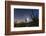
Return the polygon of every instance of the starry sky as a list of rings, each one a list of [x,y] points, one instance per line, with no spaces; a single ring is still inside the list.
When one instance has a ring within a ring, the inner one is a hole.
[[[38,18],[39,14],[39,9],[26,9],[14,8],[14,19],[24,19],[28,17],[31,18],[32,13],[32,11],[34,15],[36,18],[36,14]]]

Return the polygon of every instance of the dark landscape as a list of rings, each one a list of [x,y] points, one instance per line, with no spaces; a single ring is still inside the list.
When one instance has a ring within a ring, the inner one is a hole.
[[[15,16],[14,19],[23,19],[24,18],[25,19],[25,22],[16,23],[16,22],[14,22],[14,27],[35,27],[35,26],[38,27],[39,26],[39,18],[38,18],[39,17],[39,13],[38,13],[39,12],[38,9],[17,9],[16,12],[14,12],[14,15]],[[26,18],[28,17],[31,18],[29,20],[32,19],[33,21],[27,22],[28,20],[27,19],[25,19],[25,16],[22,15],[25,15],[28,16]],[[15,11],[15,10],[14,10]],[[17,13],[16,12],[17,12]],[[27,15],[28,14],[28,15]],[[16,20],[15,21],[16,21]]]
[[[32,22],[26,23],[22,22],[17,24],[16,22],[14,25],[14,27],[32,27],[39,26],[39,20],[36,18],[34,18]]]

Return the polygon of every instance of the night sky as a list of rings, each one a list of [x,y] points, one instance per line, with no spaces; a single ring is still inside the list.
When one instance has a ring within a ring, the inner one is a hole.
[[[24,19],[28,17],[31,18],[32,13],[32,11],[35,17],[37,14],[37,18],[39,14],[39,9],[24,9],[14,8],[14,19]]]

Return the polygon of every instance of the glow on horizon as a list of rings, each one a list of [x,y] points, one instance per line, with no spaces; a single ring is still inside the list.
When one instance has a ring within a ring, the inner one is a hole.
[[[15,19],[14,22],[17,23],[22,23],[22,22],[27,23],[32,21],[33,20],[28,17],[26,18],[27,22],[24,20],[26,19]]]
[[[29,17],[27,17],[27,22],[29,22]]]

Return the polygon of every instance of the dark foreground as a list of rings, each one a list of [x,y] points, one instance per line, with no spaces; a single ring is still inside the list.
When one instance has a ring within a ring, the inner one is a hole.
[[[33,27],[37,26],[35,27],[39,26],[39,23],[37,22],[31,22],[27,23],[18,23],[20,24],[14,23],[14,27]]]

